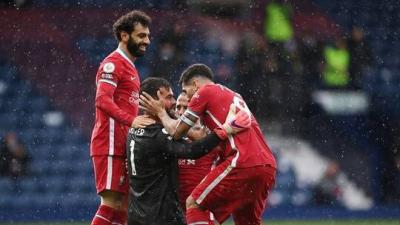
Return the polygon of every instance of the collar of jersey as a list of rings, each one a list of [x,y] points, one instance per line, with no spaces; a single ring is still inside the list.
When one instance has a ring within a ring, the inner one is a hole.
[[[118,53],[125,59],[135,68],[135,66],[132,60],[129,59],[129,58],[123,50],[119,48],[117,48],[116,51]]]

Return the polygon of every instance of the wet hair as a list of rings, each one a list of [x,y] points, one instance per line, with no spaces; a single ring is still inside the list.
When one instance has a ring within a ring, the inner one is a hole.
[[[150,77],[141,82],[140,93],[145,92],[152,96],[154,99],[158,99],[157,92],[160,88],[162,88],[169,89],[171,86],[169,82],[165,79],[156,77]]]
[[[193,64],[184,70],[181,75],[179,82],[180,84],[184,84],[190,81],[192,78],[197,77],[202,77],[207,78],[211,80],[213,80],[214,75],[213,74],[212,70],[207,65],[203,64]]]
[[[147,27],[151,24],[151,19],[145,12],[137,10],[134,10],[124,15],[117,19],[117,20],[113,25],[113,31],[115,38],[119,41],[121,41],[121,32],[126,32],[130,35],[134,30],[135,26],[140,23],[142,26]]]

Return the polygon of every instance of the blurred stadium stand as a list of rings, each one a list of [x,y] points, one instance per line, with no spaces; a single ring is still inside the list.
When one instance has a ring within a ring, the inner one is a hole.
[[[68,0],[58,1],[27,1],[17,10],[5,3],[0,10],[2,14],[0,41],[7,44],[0,45],[1,60],[0,67],[0,135],[10,130],[16,131],[33,158],[30,167],[30,174],[25,178],[16,180],[0,177],[0,220],[72,220],[89,219],[99,201],[95,193],[94,182],[88,144],[93,122],[95,85],[94,76],[98,65],[103,58],[117,46],[111,32],[112,21],[128,9],[145,8],[154,19],[151,30],[154,37],[146,56],[135,62],[143,78],[153,75],[166,76],[174,83],[185,66],[195,62],[207,63],[215,70],[217,80],[233,88],[237,78],[233,76],[238,43],[244,30],[260,34],[264,15],[264,8],[268,1],[251,1],[252,7],[251,13],[244,12],[238,17],[226,12],[219,15],[230,19],[226,20],[187,12],[200,8],[187,6],[186,1],[162,0],[131,1],[125,0],[80,0]],[[296,38],[310,33],[323,42],[349,31],[353,25],[361,26],[367,33],[366,37],[373,51],[374,63],[364,74],[362,92],[368,96],[368,113],[349,115],[328,115],[321,106],[313,106],[313,115],[305,119],[308,125],[302,130],[297,129],[292,117],[260,118],[271,146],[277,156],[279,165],[276,187],[270,198],[271,207],[266,214],[267,218],[382,217],[400,217],[400,202],[385,202],[381,179],[386,168],[382,163],[383,153],[388,146],[377,129],[384,123],[393,123],[400,120],[400,83],[399,6],[397,1],[350,1],[293,0],[294,13],[293,20]],[[355,191],[353,196],[360,196],[361,207],[351,207],[344,201],[320,207],[315,203],[313,190],[331,160],[339,163],[346,181]],[[182,22],[185,35],[181,50],[184,54],[166,74],[159,74],[155,68],[169,65],[168,54],[162,55],[164,39],[175,20]],[[302,162],[320,175],[303,173],[296,160]],[[307,183],[301,178],[314,176],[314,180]],[[277,106],[284,108],[294,102],[286,102]],[[306,158],[297,158],[301,152],[307,152]],[[399,172],[397,172],[398,185],[393,188],[400,188]],[[319,164],[307,161],[312,156]],[[349,212],[346,208],[363,209]],[[175,87],[175,93],[179,93],[179,88]],[[382,168],[378,172],[374,168]],[[374,203],[368,201],[372,198]]]

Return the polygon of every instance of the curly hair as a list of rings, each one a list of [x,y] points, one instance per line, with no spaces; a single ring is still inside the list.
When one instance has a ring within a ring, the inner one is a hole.
[[[120,35],[122,31],[129,33],[129,34],[134,31],[135,25],[139,24],[139,22],[142,26],[147,27],[151,24],[151,19],[145,12],[137,10],[134,10],[124,15],[117,19],[117,20],[113,25],[113,31],[115,38],[119,41],[121,41],[121,35]]]
[[[197,77],[203,77],[213,80],[214,75],[211,69],[211,68],[204,64],[196,63],[198,64],[193,64],[188,67],[182,72],[179,82],[180,84],[184,84],[190,81],[192,78]]]

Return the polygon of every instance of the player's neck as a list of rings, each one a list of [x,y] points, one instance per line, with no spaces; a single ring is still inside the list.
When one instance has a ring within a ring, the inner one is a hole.
[[[210,84],[214,84],[214,82],[210,80],[206,79],[202,80],[198,83],[199,86],[197,87],[201,88],[205,86]]]
[[[136,59],[136,57],[135,57],[131,54],[129,52],[126,45],[122,43],[119,43],[118,47],[126,56],[127,57],[134,63]]]

